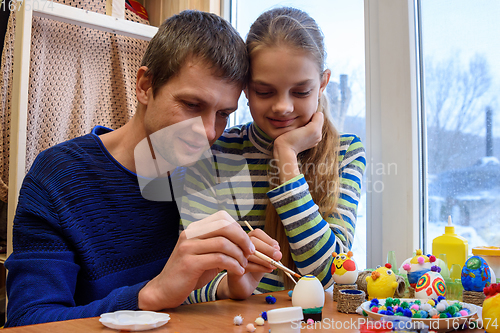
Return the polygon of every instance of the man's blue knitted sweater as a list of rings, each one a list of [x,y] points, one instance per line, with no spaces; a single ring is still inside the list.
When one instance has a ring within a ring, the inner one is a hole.
[[[13,238],[13,253],[4,264],[9,271],[7,282],[8,298],[8,317],[6,326],[17,326],[52,321],[95,316],[107,312],[119,310],[137,310],[138,291],[151,279],[161,272],[178,239],[179,229],[179,215],[175,202],[155,202],[144,199],[138,186],[137,175],[121,166],[106,150],[98,136],[109,130],[102,127],[96,127],[92,133],[60,144],[40,153],[23,182],[14,223]]]

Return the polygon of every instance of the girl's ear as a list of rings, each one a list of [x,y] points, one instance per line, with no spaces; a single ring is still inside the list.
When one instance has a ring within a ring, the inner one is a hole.
[[[331,74],[331,70],[327,69],[323,72],[321,79],[319,94],[318,98],[319,98],[326,88],[329,82]]]
[[[144,105],[147,105],[150,97],[151,99],[153,94],[149,95],[150,89],[152,93],[152,86],[151,79],[150,77],[145,75],[146,72],[148,68],[145,66],[141,66],[138,71],[137,75],[136,84],[136,94],[138,102],[139,102]]]

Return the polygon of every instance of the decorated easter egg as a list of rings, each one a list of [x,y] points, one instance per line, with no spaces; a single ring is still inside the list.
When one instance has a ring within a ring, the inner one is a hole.
[[[440,296],[446,297],[446,285],[444,280],[440,273],[433,271],[429,271],[423,275],[418,281],[415,288],[415,297],[419,299],[434,299]]]
[[[353,254],[350,250],[348,253],[342,253],[338,254],[335,252],[332,253],[333,258],[334,257],[331,269],[332,276],[336,284],[353,284],[356,282],[358,275],[357,265],[353,259]]]
[[[315,276],[311,275],[305,275],[298,281],[293,290],[292,297],[292,305],[295,307],[299,306],[302,307],[303,311],[315,312],[321,312],[324,305],[325,299],[325,295],[323,287],[321,283]]]
[[[398,286],[396,275],[394,273],[391,269],[391,264],[387,264],[383,267],[380,267],[373,271],[371,275],[366,277],[367,285],[367,290],[369,299],[378,298],[384,298],[393,297],[396,289]]]
[[[429,255],[423,255],[422,250],[418,249],[415,256],[406,261],[405,262],[402,267],[407,273],[408,280],[411,287],[415,288],[418,281],[426,272],[430,271],[433,264],[436,260],[435,256]]]
[[[491,271],[488,265],[484,259],[478,256],[471,256],[466,262],[462,270],[461,275],[461,281],[465,291],[471,291],[482,292],[484,288],[489,286],[492,280]]]

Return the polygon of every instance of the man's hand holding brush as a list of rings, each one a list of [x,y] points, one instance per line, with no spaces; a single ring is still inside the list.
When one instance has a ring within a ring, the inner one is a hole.
[[[264,260],[254,254],[248,257],[248,262],[244,275],[239,275],[229,272],[224,279],[221,280],[217,293],[219,299],[229,298],[236,299],[244,299],[250,296],[258,285],[264,274],[272,272],[275,268],[268,260]],[[249,232],[248,234],[257,251],[276,261],[281,260],[282,256],[278,242],[270,237],[262,229],[256,229]]]

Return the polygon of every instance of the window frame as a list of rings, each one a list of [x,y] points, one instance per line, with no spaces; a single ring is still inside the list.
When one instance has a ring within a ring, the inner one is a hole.
[[[365,0],[366,103],[367,157],[367,176],[372,185],[379,180],[384,186],[384,191],[380,193],[367,193],[367,266],[372,267],[385,263],[388,251],[395,250],[399,265],[423,244],[423,222],[422,215],[425,210],[422,204],[422,168],[420,120],[421,111],[418,62],[416,3],[412,0]],[[395,162],[397,167],[396,174],[379,174],[374,166],[381,166],[385,169]]]

